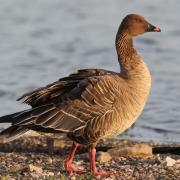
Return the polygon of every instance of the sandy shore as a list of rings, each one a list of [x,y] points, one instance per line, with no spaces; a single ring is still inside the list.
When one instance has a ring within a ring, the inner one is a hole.
[[[42,136],[38,137],[24,137],[10,143],[4,144],[0,143],[0,175],[1,179],[46,179],[99,179],[93,177],[90,173],[82,175],[69,174],[64,170],[63,163],[64,160],[67,156],[72,142],[63,138],[53,140],[55,141],[48,140],[49,147],[47,147],[47,138]],[[160,144],[136,142],[125,140],[115,140],[110,139],[105,141],[101,141],[98,145],[97,150],[98,151],[97,156],[98,161],[97,164],[98,168],[117,173],[116,177],[112,176],[104,179],[116,179],[123,180],[144,179],[148,180],[161,179],[163,180],[168,179],[180,179],[180,156],[177,151],[175,154],[159,154],[152,148],[160,146]],[[80,147],[75,158],[75,165],[79,166],[88,167],[89,165],[87,149],[84,147]]]

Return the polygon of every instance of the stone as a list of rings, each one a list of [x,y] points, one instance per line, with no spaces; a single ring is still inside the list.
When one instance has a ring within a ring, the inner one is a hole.
[[[167,155],[166,159],[165,159],[167,164],[165,165],[169,166],[172,166],[176,164],[176,160],[168,156]]]
[[[48,163],[51,164],[53,163],[53,159],[49,157],[47,160]]]
[[[180,159],[176,160],[176,167],[179,168],[180,168]]]
[[[30,173],[31,177],[33,177],[35,179],[39,179],[40,177],[39,173],[33,172]]]
[[[97,160],[100,164],[105,163],[111,160],[112,159],[111,155],[107,152],[98,152],[97,155]]]
[[[69,179],[71,180],[75,180],[78,179],[74,176],[73,176]]]
[[[31,164],[29,165],[28,166],[29,171],[34,172],[36,172],[42,174],[43,172],[42,168],[37,166],[35,166]]]
[[[124,156],[125,157],[151,157],[153,156],[152,151],[152,147],[150,145],[146,144],[137,144],[132,146],[120,148],[113,148],[109,150],[108,151],[111,156],[116,157]]]
[[[54,173],[52,172],[48,172],[44,174],[47,176],[54,176]]]

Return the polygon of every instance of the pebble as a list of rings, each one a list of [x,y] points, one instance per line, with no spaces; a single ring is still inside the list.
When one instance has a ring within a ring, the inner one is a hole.
[[[105,163],[111,160],[112,159],[111,155],[107,152],[98,152],[97,155],[97,160],[100,164]]]
[[[165,160],[166,160],[167,166],[172,166],[176,164],[176,160],[168,156],[167,156]]]
[[[54,173],[52,172],[48,172],[44,174],[47,176],[54,176]]]
[[[30,164],[29,166],[28,164],[29,171],[34,171],[40,173],[44,172],[43,171],[41,167],[33,166],[35,165]]]
[[[73,176],[69,179],[71,180],[75,180],[78,179],[74,176]]]
[[[48,163],[51,164],[53,163],[53,159],[49,157],[47,160]]]
[[[121,148],[113,148],[107,151],[109,152],[111,156],[116,157],[122,156],[127,157],[151,157],[153,156],[152,151],[152,147],[147,144],[137,144],[133,146],[128,146]]]
[[[58,153],[48,154],[46,147],[46,138],[45,140],[41,137],[37,137],[34,141],[32,136],[30,139],[26,138],[22,138],[14,142],[9,143],[4,145],[0,144],[0,179],[5,178],[9,180],[10,179],[65,179],[63,180],[70,179],[74,180],[85,179],[92,179],[91,173],[82,175],[72,174],[74,173],[69,174],[64,171],[63,162],[69,151],[67,147],[72,143],[68,142],[65,148],[59,148]],[[180,179],[180,170],[178,166],[180,162],[179,156],[168,156],[165,154],[155,155],[151,157],[143,156],[140,157],[136,156],[131,156],[121,157],[119,152],[120,149],[124,149],[126,147],[137,147],[135,144],[138,144],[138,148],[138,153],[141,152],[144,145],[141,145],[137,142],[130,142],[125,144],[121,141],[116,141],[116,143],[112,143],[112,140],[107,140],[99,146],[108,147],[113,147],[113,144],[115,144],[114,148],[116,155],[112,156],[109,152],[97,152],[97,158],[104,155],[104,153],[109,153],[112,159],[107,161],[103,164],[97,163],[97,169],[102,170],[119,173],[120,175],[117,177],[99,178],[105,180],[117,179],[122,180],[128,180],[145,179],[149,180],[162,179]],[[89,162],[89,158],[85,158],[86,156],[88,157],[88,153],[83,153],[78,147],[77,153],[74,159],[74,165],[81,166],[81,165],[85,168],[89,168]],[[176,161],[173,166],[167,166],[167,156]],[[155,145],[151,143],[153,147],[157,145]],[[11,151],[12,149],[12,153],[8,153]],[[64,155],[61,153],[64,152]],[[88,161],[84,160],[88,159]],[[150,146],[149,144],[146,145]]]

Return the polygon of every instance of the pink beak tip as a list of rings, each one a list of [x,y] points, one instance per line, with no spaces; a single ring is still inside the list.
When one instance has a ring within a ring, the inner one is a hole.
[[[159,27],[155,27],[154,30],[154,32],[161,32],[161,29]]]

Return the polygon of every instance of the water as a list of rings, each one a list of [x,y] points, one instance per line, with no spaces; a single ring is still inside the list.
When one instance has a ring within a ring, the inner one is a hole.
[[[153,78],[153,86],[149,100],[143,113],[134,127],[128,131],[128,136],[134,139],[149,141],[151,140],[164,143],[175,142],[179,143],[180,125],[180,54],[179,50],[180,46],[180,17],[180,4],[178,0],[171,1],[165,0],[154,0],[148,1],[144,0],[138,1],[124,0],[86,0],[88,1],[76,0],[71,1],[63,0],[33,0],[29,1],[19,0],[12,0],[6,1],[0,0],[0,69],[0,115],[4,115],[13,112],[28,108],[28,106],[15,101],[21,94],[37,87],[43,86],[56,80],[63,76],[82,68],[102,68],[115,71],[119,71],[114,45],[115,34],[122,18],[129,13],[139,13],[145,16],[153,24],[157,25],[162,28],[162,33],[150,33],[137,38],[135,42],[136,47],[143,58],[150,68]]]

